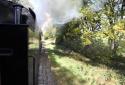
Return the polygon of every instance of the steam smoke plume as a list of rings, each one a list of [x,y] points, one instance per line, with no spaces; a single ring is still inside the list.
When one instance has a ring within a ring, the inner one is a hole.
[[[36,25],[37,25],[39,29],[38,30],[42,27],[42,29],[44,29],[43,26],[44,28],[46,23],[46,25],[48,24],[49,26],[50,22],[52,24],[63,24],[70,21],[71,19],[76,18],[80,16],[79,10],[81,6],[82,0],[29,0],[32,6],[33,6],[33,10],[35,11],[37,19]]]

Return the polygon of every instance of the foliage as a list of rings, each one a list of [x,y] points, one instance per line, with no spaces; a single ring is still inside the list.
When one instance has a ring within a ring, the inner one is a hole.
[[[44,39],[46,39],[55,38],[56,34],[56,29],[53,25],[53,27],[48,27],[47,29],[43,34]]]
[[[91,56],[95,54],[97,56],[95,57],[100,56],[105,57],[103,56],[111,57],[118,56],[119,52],[121,48],[123,49],[125,48],[122,48],[120,43],[124,41],[125,35],[125,20],[122,19],[120,14],[121,12],[121,10],[119,6],[119,2],[115,0],[108,0],[104,2],[102,7],[100,10],[96,11],[93,10],[90,5],[92,4],[92,3],[88,5],[83,6],[80,11],[81,11],[81,18],[72,20],[72,21],[68,23],[63,26],[62,32],[60,36],[57,36],[57,40],[58,42],[58,38],[60,42],[57,43],[61,43],[63,42],[66,47],[68,47],[74,50],[82,53],[89,54],[90,57]],[[104,55],[100,55],[102,54],[103,51],[104,53]],[[92,53],[92,55],[90,55],[91,51]],[[107,53],[108,55],[105,54]]]

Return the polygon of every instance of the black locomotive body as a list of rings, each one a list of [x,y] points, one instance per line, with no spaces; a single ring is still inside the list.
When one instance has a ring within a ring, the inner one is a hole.
[[[28,85],[29,83],[28,72],[28,27],[32,28],[33,31],[35,28],[35,14],[29,7],[29,9],[19,4],[12,2],[4,0],[0,0],[0,85]]]

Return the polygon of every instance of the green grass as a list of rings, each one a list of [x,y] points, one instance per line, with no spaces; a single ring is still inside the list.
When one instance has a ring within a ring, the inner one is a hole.
[[[48,51],[49,58],[52,64],[52,70],[54,74],[55,78],[56,82],[57,80],[57,85],[125,85],[125,80],[124,82],[125,77],[122,72],[117,69],[114,69],[108,66],[103,64],[98,64],[97,66],[96,62],[91,63],[91,59],[88,58],[82,55],[81,55],[63,47],[64,46],[55,46],[53,42],[50,41],[52,40],[48,40],[46,41],[45,42],[45,46]]]

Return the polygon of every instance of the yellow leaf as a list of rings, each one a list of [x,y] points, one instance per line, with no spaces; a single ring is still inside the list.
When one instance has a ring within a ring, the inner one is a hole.
[[[91,39],[85,38],[84,37],[83,44],[85,45],[89,45],[93,43],[89,40]]]

